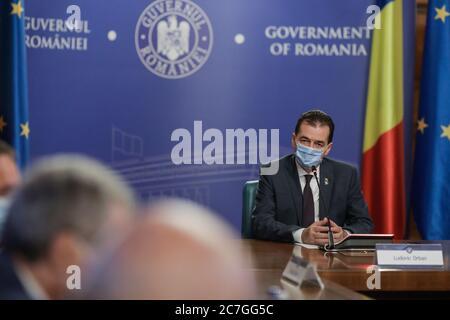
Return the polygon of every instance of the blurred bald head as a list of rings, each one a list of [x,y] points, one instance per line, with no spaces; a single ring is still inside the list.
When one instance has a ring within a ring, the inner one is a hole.
[[[241,255],[235,236],[229,227],[212,213],[194,203],[182,200],[164,200],[147,209],[147,213],[137,224],[135,228],[120,247],[112,255],[108,260],[101,263],[97,270],[90,295],[94,298],[121,299],[245,299],[254,297],[254,283],[249,273],[249,267]]]

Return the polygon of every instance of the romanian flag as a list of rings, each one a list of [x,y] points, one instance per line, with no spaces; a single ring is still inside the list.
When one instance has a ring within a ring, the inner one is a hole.
[[[424,239],[437,240],[450,239],[450,0],[430,0],[428,6],[427,26],[421,84],[420,107],[417,125],[413,191],[413,210],[417,226]]]
[[[362,188],[371,214],[374,221],[376,233],[393,233],[396,239],[404,238],[406,213],[404,169],[404,132],[403,119],[404,97],[403,48],[403,0],[386,0],[379,3],[381,10],[377,18],[380,19],[381,28],[373,31],[368,89],[366,107],[362,170]]]
[[[25,34],[24,25],[24,0],[2,0],[0,3],[0,139],[4,140],[14,147],[18,164],[21,168],[25,167],[28,161],[29,151],[29,141],[30,129],[28,117],[27,65],[26,60]]]

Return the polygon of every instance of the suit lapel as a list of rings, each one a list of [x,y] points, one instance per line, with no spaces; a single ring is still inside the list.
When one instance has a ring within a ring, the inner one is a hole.
[[[292,155],[288,165],[288,182],[294,204],[294,207],[297,213],[298,225],[301,226],[302,216],[302,212],[301,208],[303,207],[302,200],[302,195],[298,172],[295,160],[295,155]]]
[[[323,199],[319,201],[319,214],[320,220],[331,214],[330,209],[330,204],[334,181],[334,176],[333,172],[332,167],[329,162],[325,157],[320,166],[320,192]]]

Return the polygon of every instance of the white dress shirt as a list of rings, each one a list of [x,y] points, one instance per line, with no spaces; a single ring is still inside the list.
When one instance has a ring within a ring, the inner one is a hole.
[[[29,297],[33,300],[49,300],[49,297],[39,283],[28,269],[24,266],[19,265],[15,263],[14,268],[19,279],[21,283]]]
[[[305,175],[309,174],[313,176],[310,181],[310,187],[312,191],[314,202],[314,221],[319,221],[319,187],[315,178],[312,172],[308,173],[296,162],[302,194],[306,184],[306,180]],[[305,228],[301,228],[293,232],[294,241],[297,242],[302,243],[302,235]],[[320,165],[319,165],[316,172],[317,174],[317,178],[320,182]]]

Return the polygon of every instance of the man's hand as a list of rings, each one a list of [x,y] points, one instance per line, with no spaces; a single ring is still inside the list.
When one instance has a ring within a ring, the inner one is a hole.
[[[338,226],[335,222],[330,219],[330,223],[332,228],[334,241],[339,241],[345,238],[348,234],[344,229]],[[327,218],[323,219],[326,220],[327,220]]]
[[[302,239],[303,243],[309,244],[322,245],[328,244],[328,219],[326,218],[315,222],[303,231],[302,235]],[[335,242],[342,240],[347,234],[345,230],[344,230],[331,220],[330,219],[331,229],[333,233],[333,237]]]

